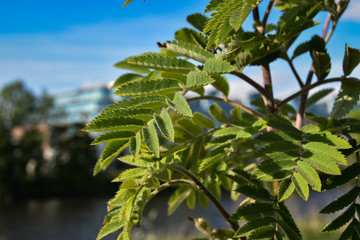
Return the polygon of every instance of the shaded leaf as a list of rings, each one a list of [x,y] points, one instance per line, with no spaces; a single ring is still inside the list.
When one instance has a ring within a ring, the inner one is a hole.
[[[353,218],[355,213],[355,206],[353,203],[348,209],[335,219],[324,227],[322,230],[322,232],[328,232],[336,230],[343,226]]]
[[[360,168],[358,163],[355,163],[345,168],[341,173],[341,175],[335,176],[333,176],[327,179],[323,184],[323,190],[327,190],[335,188],[344,184],[355,178],[355,177],[360,175]]]
[[[194,123],[201,127],[208,128],[215,128],[215,124],[210,118],[203,114],[199,112],[195,112],[192,119]]]
[[[137,81],[143,78],[143,76],[138,74],[128,73],[129,74],[124,74],[118,78],[112,86],[112,87],[110,88],[115,89],[122,85],[126,83],[131,82]]]
[[[323,98],[333,91],[335,89],[330,88],[328,89],[324,89],[320,90],[317,92],[313,94],[308,98],[306,108],[308,108],[310,107],[321,99]]]
[[[176,190],[175,191],[171,196],[168,203],[168,214],[171,215],[180,205],[183,201],[187,199],[187,197],[191,194],[192,190],[191,188],[185,187],[181,187]]]
[[[359,188],[357,187],[355,187],[348,192],[335,200],[329,204],[320,211],[321,214],[326,214],[333,213],[342,209],[348,206],[356,200],[359,194]]]
[[[341,84],[341,88],[337,97],[333,105],[332,112],[331,110],[330,117],[337,118],[344,116],[346,116],[356,105],[360,99],[360,85],[356,84],[348,83],[344,82]]]
[[[211,115],[215,119],[219,122],[224,123],[228,123],[228,120],[225,113],[221,107],[216,103],[214,103],[210,106],[209,111]]]
[[[241,193],[248,197],[258,200],[267,201],[271,202],[272,200],[270,195],[268,191],[264,188],[259,185],[245,184],[241,185],[236,189],[236,191]]]
[[[345,53],[343,61],[343,69],[345,76],[350,75],[360,62],[360,50],[353,48],[349,47],[346,43],[345,49]]]

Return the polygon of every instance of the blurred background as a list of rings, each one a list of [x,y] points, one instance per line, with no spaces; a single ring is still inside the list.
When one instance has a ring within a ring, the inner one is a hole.
[[[121,0],[98,1],[94,0],[58,1],[32,0],[0,1],[0,233],[0,240],[35,239],[95,239],[106,213],[106,204],[119,186],[110,182],[113,176],[126,167],[118,163],[113,164],[108,171],[92,177],[93,166],[101,153],[103,146],[95,147],[89,145],[96,136],[81,131],[84,125],[108,105],[119,100],[110,88],[113,81],[125,71],[113,68],[113,64],[129,56],[158,50],[156,42],[172,41],[175,31],[183,27],[191,27],[186,22],[186,16],[204,9],[208,1],[200,0],[171,1],[149,0],[145,2],[136,0],[123,9]],[[139,239],[152,239],[185,238],[196,233],[187,217],[201,216],[205,210],[207,215],[217,227],[224,225],[214,209],[206,210],[202,208],[192,211],[182,207],[171,219],[166,216],[166,203],[168,196],[166,192],[146,209],[142,228],[135,231],[134,236]],[[348,11],[340,22],[328,46],[333,66],[330,76],[340,76],[345,43],[352,47],[360,48],[360,1],[352,0]],[[341,193],[334,191],[320,197],[315,194],[308,203],[293,198],[291,208],[297,218],[302,219],[302,229],[311,236],[315,236],[309,225],[322,227],[327,219],[314,218],[314,214]],[[290,70],[284,70],[281,60],[271,64],[275,88],[275,97],[280,98],[297,90]],[[249,86],[229,77],[231,85],[230,99],[249,105],[258,97]],[[327,117],[336,95],[335,91],[310,110]],[[301,56],[294,61],[298,71],[304,79],[311,64],[307,56]],[[320,24],[302,35],[298,43],[308,40],[312,35],[321,33],[323,26]],[[261,74],[257,68],[251,67],[244,72],[261,83]],[[194,111],[206,111],[211,103],[205,101],[193,106]],[[224,201],[228,209],[236,210],[236,203],[231,203],[225,195]],[[280,13],[274,9],[269,20],[275,22]],[[322,235],[315,238],[307,238],[303,239],[330,239],[330,235]],[[323,22],[327,14],[319,14],[316,20]],[[360,108],[351,113],[353,117],[360,117]],[[358,67],[352,75],[359,78],[360,72]],[[251,28],[251,21],[245,21],[245,28]],[[208,95],[214,94],[213,89],[207,88]],[[338,84],[327,85],[338,90]],[[117,239],[114,234],[105,239]],[[296,99],[292,104],[298,106]],[[179,219],[184,222],[179,226]]]

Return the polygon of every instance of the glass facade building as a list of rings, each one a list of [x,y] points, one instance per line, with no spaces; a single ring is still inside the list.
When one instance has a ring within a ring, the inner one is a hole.
[[[99,112],[109,105],[120,99],[113,95],[113,91],[110,89],[109,84],[95,85],[89,85],[76,90],[56,95],[54,98],[54,106],[49,120],[49,124],[64,124],[87,123],[99,114]]]

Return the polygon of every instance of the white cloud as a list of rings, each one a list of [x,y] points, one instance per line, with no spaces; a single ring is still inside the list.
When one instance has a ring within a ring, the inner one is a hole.
[[[49,92],[78,87],[83,83],[103,80],[116,79],[123,71],[115,68],[111,65],[127,57],[149,51],[158,51],[157,42],[173,38],[173,33],[182,21],[175,19],[150,16],[142,19],[131,19],[124,21],[106,22],[88,25],[74,26],[57,33],[15,34],[1,35],[0,42],[0,87],[10,81],[17,79],[24,79],[32,89],[39,91],[45,87]]]
[[[358,0],[354,0],[350,1],[349,5],[342,18],[350,20],[360,21],[360,1]]]

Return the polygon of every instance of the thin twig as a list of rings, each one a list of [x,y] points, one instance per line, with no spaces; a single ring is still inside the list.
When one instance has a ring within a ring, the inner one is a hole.
[[[321,85],[334,82],[349,82],[353,83],[358,84],[360,85],[360,80],[356,78],[347,78],[339,77],[337,78],[332,78],[316,82],[316,83],[306,86],[297,92],[295,93],[283,100],[277,105],[279,110],[283,105],[284,105],[297,97],[304,94],[308,92],[312,89]]]
[[[292,60],[291,60],[286,52],[285,53],[285,59],[288,63],[295,77],[301,88],[305,87],[304,86],[304,84],[301,79],[293,64]]]
[[[236,231],[239,227],[238,223],[235,221],[230,220],[230,216],[231,216],[221,204],[207,188],[201,183],[199,179],[186,169],[180,165],[179,164],[178,164],[171,165],[172,168],[190,179],[195,183],[198,188],[197,190],[198,190],[206,196],[214,205],[219,212],[224,218],[228,223],[233,230]]]
[[[265,90],[262,86],[246,75],[242,73],[242,72],[238,70],[235,70],[230,73],[230,74],[234,75],[242,79],[249,84],[255,88],[261,95],[265,96],[266,94]]]
[[[226,99],[213,96],[198,96],[200,97],[188,98],[187,100],[188,102],[202,100],[211,100],[218,101],[226,103],[235,107],[239,107],[244,111],[249,113],[257,117],[261,118],[265,117],[262,114],[252,109],[241,104],[237,102]]]
[[[269,4],[264,15],[263,19],[261,23],[261,26],[264,30],[264,34],[266,29],[266,24],[271,10],[274,2],[274,0],[270,0]]]

